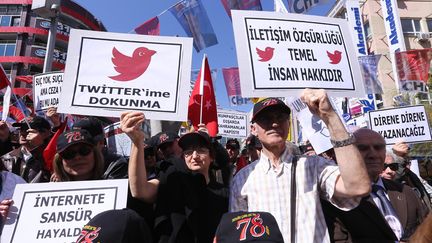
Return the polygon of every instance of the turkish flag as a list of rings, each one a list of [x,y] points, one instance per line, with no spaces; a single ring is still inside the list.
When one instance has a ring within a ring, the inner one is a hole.
[[[55,133],[46,147],[43,152],[43,156],[45,163],[44,167],[51,172],[53,172],[53,165],[54,157],[56,153],[56,147],[58,138],[65,130],[67,123],[67,117],[64,122],[63,122]]]
[[[10,86],[10,82],[9,79],[6,74],[2,66],[0,65],[1,68],[0,73],[0,89],[2,89],[8,86]]]
[[[218,131],[217,112],[217,107],[215,99],[215,95],[212,81],[210,68],[208,62],[206,55],[204,55],[201,69],[194,86],[189,102],[188,114],[188,118],[196,130],[198,129],[198,124],[202,123],[205,124],[209,132],[209,135],[213,137],[217,136]]]

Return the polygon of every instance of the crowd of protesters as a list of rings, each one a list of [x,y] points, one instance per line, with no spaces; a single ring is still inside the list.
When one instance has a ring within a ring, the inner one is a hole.
[[[55,109],[49,109],[45,117],[33,116],[12,124],[0,121],[0,159],[1,177],[0,212],[3,224],[7,218],[15,185],[19,183],[33,183],[117,179],[129,178],[129,187],[127,209],[107,211],[93,218],[84,228],[76,242],[85,242],[86,228],[96,226],[105,226],[93,242],[195,242],[199,243],[246,242],[254,241],[271,242],[407,242],[414,238],[416,242],[430,242],[432,218],[428,213],[431,209],[432,186],[410,170],[408,145],[402,142],[395,144],[391,150],[387,150],[384,138],[379,134],[365,127],[349,133],[333,108],[325,91],[306,89],[302,94],[301,99],[315,115],[319,116],[329,130],[333,149],[317,155],[310,143],[299,147],[287,141],[289,131],[291,110],[284,102],[275,98],[263,99],[254,105],[251,120],[251,135],[242,144],[236,139],[229,139],[223,146],[219,141],[220,137],[210,137],[204,124],[200,124],[198,130],[181,135],[174,131],[163,131],[146,140],[141,128],[146,116],[140,112],[126,112],[120,116],[120,128],[130,138],[132,147],[128,158],[110,152],[106,145],[103,126],[98,119],[91,117],[81,119],[68,128],[57,138],[55,155],[50,169],[43,153],[54,133],[63,125]],[[18,131],[18,137],[14,138],[13,130]]]

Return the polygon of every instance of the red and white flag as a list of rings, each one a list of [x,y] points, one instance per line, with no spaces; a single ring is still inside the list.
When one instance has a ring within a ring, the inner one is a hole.
[[[1,67],[0,74],[0,90],[6,88],[7,88],[4,94],[3,99],[3,107],[1,120],[6,121],[7,118],[9,114],[9,110],[11,94],[12,90],[11,89],[11,85],[9,79],[4,70],[1,64],[0,66]]]
[[[158,17],[154,17],[149,20],[148,20],[139,26],[134,29],[134,32],[138,34],[147,35],[160,35],[160,25]]]
[[[209,132],[209,135],[213,137],[217,135],[218,131],[217,112],[217,107],[215,99],[215,96],[210,69],[206,55],[204,55],[201,69],[194,86],[189,102],[188,118],[196,130],[198,129],[198,124],[202,123],[205,124]]]
[[[10,82],[9,79],[6,74],[2,66],[0,65],[1,68],[0,73],[0,89],[6,88],[6,87],[10,86]]]

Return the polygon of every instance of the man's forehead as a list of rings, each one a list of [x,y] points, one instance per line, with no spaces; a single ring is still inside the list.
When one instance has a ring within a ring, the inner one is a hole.
[[[354,134],[357,141],[357,143],[375,144],[379,142],[385,143],[385,141],[383,137],[378,133],[372,130],[368,129],[358,129]]]

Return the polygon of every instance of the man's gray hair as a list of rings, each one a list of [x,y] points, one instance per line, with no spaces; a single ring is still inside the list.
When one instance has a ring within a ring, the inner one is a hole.
[[[386,152],[386,156],[390,156],[392,158],[393,162],[393,163],[404,164],[406,162],[404,157],[399,156],[394,153],[391,149],[387,149]]]

